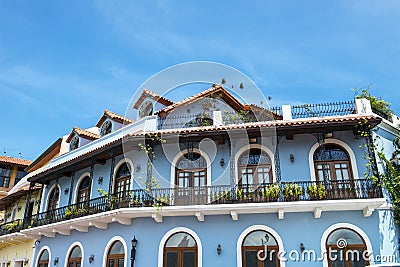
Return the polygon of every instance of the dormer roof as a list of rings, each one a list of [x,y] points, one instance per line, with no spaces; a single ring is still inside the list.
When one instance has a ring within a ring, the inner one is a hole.
[[[97,123],[96,126],[100,128],[101,126],[107,118],[108,118],[116,122],[123,124],[128,124],[133,122],[134,121],[126,117],[113,112],[108,110],[104,110],[104,112],[102,116]]]
[[[79,136],[80,137],[90,140],[94,140],[99,138],[99,135],[89,131],[81,129],[81,128],[74,126],[73,129],[68,137],[66,141],[68,143],[71,141],[75,134]]]
[[[164,105],[165,106],[169,106],[173,104],[174,104],[174,102],[170,100],[151,91],[147,89],[144,89],[142,93],[138,99],[135,103],[133,107],[134,109],[138,109],[142,103],[143,103],[146,98],[147,97],[151,98],[157,102]]]
[[[178,107],[187,105],[199,99],[207,97],[214,95],[219,97],[223,99],[229,105],[236,110],[242,110],[244,109],[244,105],[231,94],[220,85],[215,85],[208,89],[197,94],[182,100],[166,107],[154,113],[162,117],[164,116],[173,110]]]

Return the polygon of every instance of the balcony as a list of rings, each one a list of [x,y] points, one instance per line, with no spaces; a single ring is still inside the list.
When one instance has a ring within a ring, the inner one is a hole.
[[[22,228],[27,229],[64,221],[109,211],[125,208],[135,209],[148,208],[160,210],[170,206],[181,206],[184,210],[184,206],[205,205],[210,207],[222,204],[243,204],[244,209],[247,204],[256,203],[275,203],[275,207],[278,203],[301,202],[314,202],[332,200],[342,200],[371,199],[382,198],[381,188],[368,179],[355,179],[355,180],[321,182],[302,181],[300,182],[285,182],[269,184],[270,183],[245,185],[220,185],[191,188],[164,188],[149,190],[139,189],[96,198],[86,202],[78,203],[34,215],[26,218],[25,222]]]
[[[4,235],[11,234],[17,232],[19,232],[22,228],[23,224],[23,220],[22,219],[18,219],[0,225],[0,235]]]

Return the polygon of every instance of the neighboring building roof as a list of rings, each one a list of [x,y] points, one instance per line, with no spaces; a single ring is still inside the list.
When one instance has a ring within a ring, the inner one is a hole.
[[[73,129],[68,137],[66,141],[68,144],[72,139],[75,134],[76,134],[81,137],[86,138],[84,139],[94,140],[99,138],[99,135],[86,130],[84,130],[78,127],[74,126]]]
[[[17,158],[6,156],[0,156],[0,163],[13,164],[25,167],[31,164],[32,162],[32,161],[19,158]]]
[[[59,138],[49,147],[34,161],[25,169],[27,172],[31,172],[43,166],[53,158],[59,154],[60,153],[62,138]]]
[[[166,107],[156,112],[155,113],[155,114],[159,114],[160,117],[163,117],[177,107],[187,105],[201,98],[207,97],[212,95],[219,94],[218,96],[222,98],[225,102],[231,106],[236,110],[242,110],[244,109],[244,105],[220,85],[215,85],[208,89],[197,94],[182,100]]]
[[[157,102],[162,104],[166,106],[170,106],[170,105],[174,104],[174,102],[168,99],[153,92],[147,89],[144,89],[142,93],[138,99],[135,103],[133,107],[133,108],[138,109],[145,99],[147,97],[154,99]]]
[[[108,110],[104,110],[104,112],[102,116],[97,123],[96,126],[100,128],[101,126],[107,118],[109,118],[114,121],[119,123],[126,124],[131,123],[134,121],[126,117],[113,112]]]

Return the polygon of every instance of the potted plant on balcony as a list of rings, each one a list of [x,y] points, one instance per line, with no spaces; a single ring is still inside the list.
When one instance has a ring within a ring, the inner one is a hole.
[[[142,204],[139,199],[140,198],[136,196],[132,193],[131,192],[129,207],[141,207],[142,205]]]
[[[295,201],[299,200],[299,198],[303,193],[303,188],[298,185],[294,183],[286,183],[283,189],[283,194],[285,201]]]
[[[236,197],[235,201],[241,203],[239,202],[243,202],[243,193],[242,189],[238,189],[236,192]]]
[[[267,185],[262,192],[263,197],[265,200],[266,201],[272,202],[276,202],[278,199],[280,191],[280,186],[277,184],[270,184],[272,185]]]
[[[326,198],[327,193],[326,189],[324,185],[320,183],[313,183],[307,187],[307,192],[310,198],[310,200],[321,200]]]

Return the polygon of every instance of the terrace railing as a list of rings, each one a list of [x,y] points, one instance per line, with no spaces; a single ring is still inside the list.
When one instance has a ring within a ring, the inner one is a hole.
[[[99,213],[122,208],[129,208],[152,207],[160,208],[164,206],[207,205],[223,204],[244,203],[282,202],[299,201],[310,201],[377,198],[382,197],[382,193],[381,188],[369,179],[353,179],[355,180],[333,181],[319,181],[321,182],[305,181],[252,184],[232,185],[220,185],[199,187],[179,188],[164,188],[147,190],[143,189],[125,191],[107,196],[103,196],[83,202],[40,213],[26,218],[24,224],[20,223],[21,227],[15,230],[34,227]]]
[[[292,117],[293,119],[302,118],[315,117],[336,116],[340,116],[345,115],[352,114],[356,113],[355,102],[353,101],[344,101],[342,102],[327,103],[311,104],[305,104],[293,106],[291,107]]]

